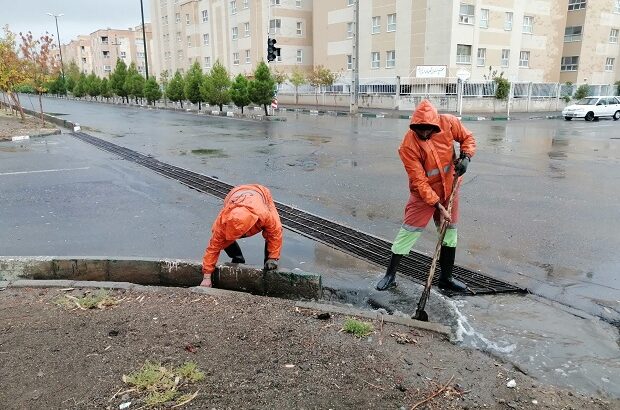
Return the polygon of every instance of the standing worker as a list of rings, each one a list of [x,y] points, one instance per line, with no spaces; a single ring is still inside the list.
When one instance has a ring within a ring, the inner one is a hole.
[[[453,186],[455,175],[459,177],[465,173],[471,158],[475,154],[476,143],[474,137],[455,116],[447,114],[439,114],[434,106],[427,100],[423,100],[412,115],[410,126],[402,141],[398,151],[408,176],[410,196],[404,212],[404,221],[395,239],[391,249],[391,259],[385,275],[376,286],[378,290],[385,290],[396,285],[395,273],[403,256],[409,253],[432,217],[438,228],[445,218],[449,223],[442,245],[439,261],[441,272],[439,280],[439,288],[455,291],[466,291],[466,285],[452,278],[457,242],[458,202],[458,191],[455,195],[451,216],[447,210],[449,197]],[[460,156],[456,158],[454,147],[454,140],[460,144]]]
[[[261,232],[265,240],[264,270],[277,270],[282,244],[282,225],[269,189],[261,185],[253,184],[234,187],[225,198],[223,207],[212,226],[212,235],[204,255],[202,265],[203,280],[199,286],[212,287],[211,277],[222,249],[231,258],[233,263],[246,263],[241,250],[236,241],[241,238],[249,237]]]

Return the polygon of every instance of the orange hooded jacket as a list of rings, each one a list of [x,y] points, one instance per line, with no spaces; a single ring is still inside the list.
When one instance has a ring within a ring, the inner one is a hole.
[[[202,273],[209,274],[214,271],[220,252],[241,237],[250,237],[261,231],[266,242],[268,258],[279,260],[282,246],[282,225],[269,189],[257,184],[237,186],[230,191],[224,200],[224,206],[214,222],[212,228],[212,235],[203,258]]]
[[[460,151],[471,158],[475,153],[476,143],[472,133],[463,126],[457,117],[447,114],[439,114],[433,105],[427,100],[423,100],[412,114],[410,124],[430,124],[436,126],[439,132],[433,134],[429,140],[423,140],[417,137],[410,128],[405,135],[398,151],[408,175],[410,192],[418,197],[431,207],[440,201],[443,203],[447,200],[452,188],[454,177],[454,152],[453,141],[457,141],[460,145]]]

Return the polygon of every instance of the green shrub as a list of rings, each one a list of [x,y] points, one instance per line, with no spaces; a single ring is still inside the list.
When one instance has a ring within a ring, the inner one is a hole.
[[[575,100],[580,100],[588,96],[588,95],[590,91],[589,86],[586,84],[582,84],[584,85],[579,86],[576,91],[574,95]]]

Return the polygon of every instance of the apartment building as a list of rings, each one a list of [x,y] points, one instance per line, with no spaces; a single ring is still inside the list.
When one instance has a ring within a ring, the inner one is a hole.
[[[560,71],[560,81],[578,84],[612,84],[620,79],[620,71],[617,66],[620,61],[620,47],[619,43],[620,23],[620,0],[568,0],[566,24],[564,34],[564,40]]]
[[[126,30],[112,29],[108,28],[95,31],[89,35],[81,36],[67,44],[62,46],[62,50],[64,63],[68,65],[71,61],[75,61],[81,71],[87,74],[93,72],[100,77],[108,77],[115,67],[118,57],[128,65],[135,63],[139,72],[145,75],[145,59],[142,26],[140,25]],[[147,42],[147,53],[151,56],[152,40],[150,23],[145,23],[145,31]],[[152,70],[152,64],[149,60],[149,70]]]
[[[482,80],[491,66],[506,77],[520,81],[559,82],[560,59],[562,54],[562,32],[565,26],[567,0],[542,0],[534,1],[512,0],[369,0],[360,2],[359,19],[359,74],[361,78],[377,78],[414,77],[418,66],[446,66],[446,75],[454,77],[459,69],[470,71],[472,80]],[[317,63],[323,63],[333,70],[342,70],[345,74],[352,69],[352,51],[354,0],[336,0],[328,2],[314,2],[314,58]]]
[[[308,71],[313,65],[312,39],[313,40],[312,0],[213,0],[209,1],[195,0],[151,0],[151,10],[154,45],[153,67],[157,75],[165,70],[171,73],[178,71],[184,72],[197,60],[207,72],[218,59],[234,75],[241,73],[250,74],[260,61],[266,60],[267,39],[269,35],[277,40],[277,46],[281,48],[281,57],[271,64],[280,72],[291,72],[295,66]]]

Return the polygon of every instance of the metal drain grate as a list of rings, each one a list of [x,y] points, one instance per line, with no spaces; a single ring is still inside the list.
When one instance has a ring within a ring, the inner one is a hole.
[[[385,268],[391,255],[391,243],[383,239],[354,229],[293,207],[275,202],[283,224],[287,228],[302,235]],[[162,162],[151,157],[81,132],[74,132],[73,136],[106,151],[116,154],[125,159],[137,163],[171,179],[181,182],[191,188],[223,199],[233,186],[213,178]],[[465,283],[476,294],[521,293],[525,290],[483,274],[455,265],[454,276]],[[425,283],[431,263],[431,257],[415,252],[402,260],[398,271],[421,283]],[[439,279],[437,274],[434,283]]]

